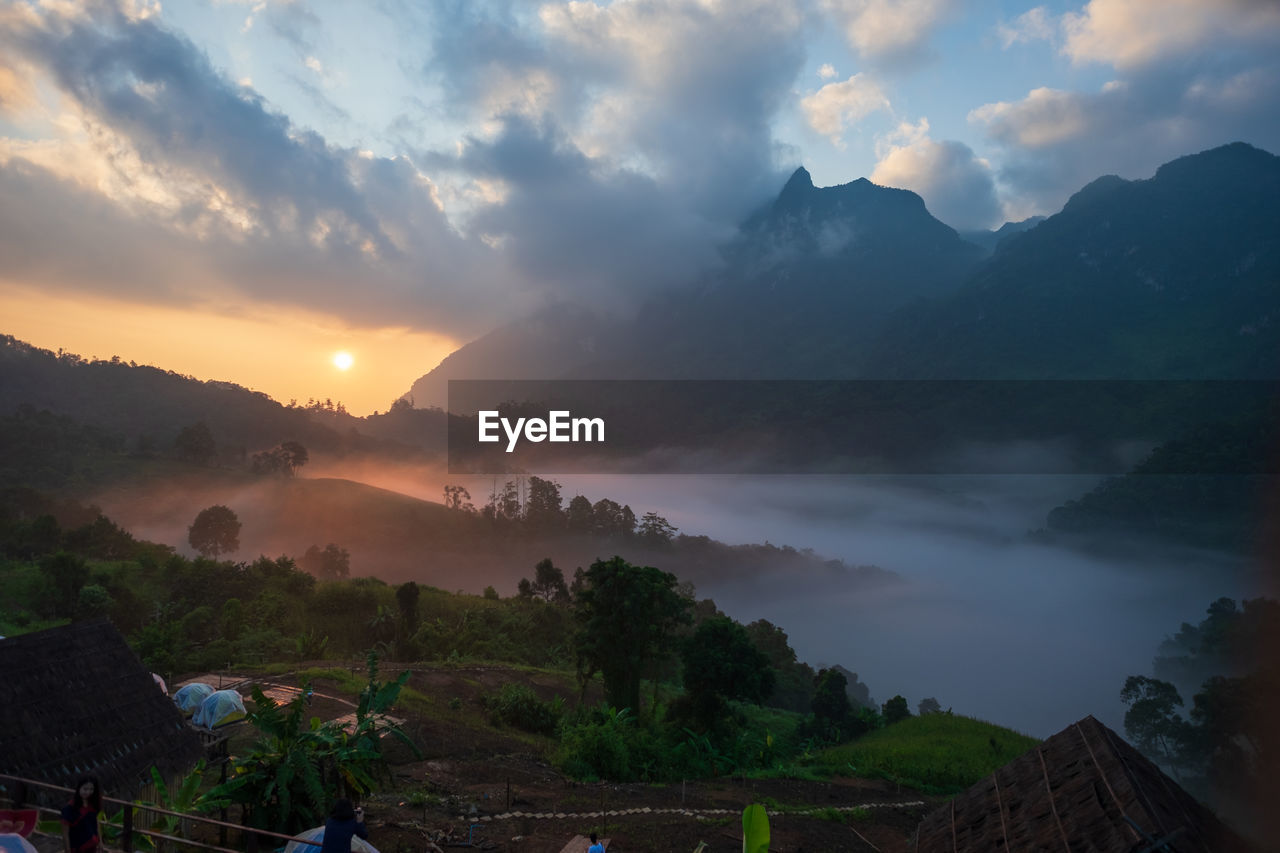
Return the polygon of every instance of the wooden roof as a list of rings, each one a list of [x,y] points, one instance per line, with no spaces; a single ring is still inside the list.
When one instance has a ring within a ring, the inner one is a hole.
[[[1253,849],[1134,748],[1090,715],[1056,734],[928,815],[917,829],[915,850],[919,853],[991,853],[995,851],[1060,851],[1064,853],[1135,853],[1148,850],[1175,853],[1228,853]],[[1167,839],[1167,847],[1153,844]]]
[[[149,778],[150,767],[156,766],[166,778],[187,772],[202,755],[200,740],[111,623],[100,619],[0,640],[0,773],[71,787],[80,775],[96,775],[107,795],[130,799]]]

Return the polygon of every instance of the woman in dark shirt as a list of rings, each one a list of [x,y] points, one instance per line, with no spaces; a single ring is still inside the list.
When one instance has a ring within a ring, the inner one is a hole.
[[[98,830],[98,817],[101,810],[101,793],[96,777],[82,777],[76,784],[72,799],[61,811],[64,845],[66,853],[98,853],[101,848]]]
[[[368,836],[364,821],[363,809],[354,808],[348,798],[337,799],[332,808],[329,819],[326,821],[321,853],[350,853],[352,846],[352,837],[356,836],[367,840]]]

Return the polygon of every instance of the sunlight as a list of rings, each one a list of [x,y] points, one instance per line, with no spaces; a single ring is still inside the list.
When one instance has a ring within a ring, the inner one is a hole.
[[[354,363],[354,359],[352,355],[345,351],[341,351],[334,354],[332,358],[332,362],[335,367],[341,371],[345,371],[351,368]]]

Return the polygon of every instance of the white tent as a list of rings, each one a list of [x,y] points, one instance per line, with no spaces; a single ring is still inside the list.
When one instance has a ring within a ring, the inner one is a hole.
[[[284,853],[319,853],[321,844],[309,845],[296,841],[291,841],[284,847]],[[367,841],[353,836],[351,846],[353,853],[379,853],[376,848]],[[320,826],[298,833],[296,837],[318,842],[322,842],[324,834],[325,826]]]
[[[38,853],[37,849],[28,840],[17,834],[0,834],[0,853]]]
[[[212,729],[217,726],[245,719],[246,711],[242,698],[238,692],[229,689],[216,691],[205,698],[193,715],[192,721],[194,725]]]
[[[206,698],[216,691],[213,686],[202,682],[194,682],[178,689],[173,695],[173,700],[180,710],[186,715],[191,715],[197,710]]]

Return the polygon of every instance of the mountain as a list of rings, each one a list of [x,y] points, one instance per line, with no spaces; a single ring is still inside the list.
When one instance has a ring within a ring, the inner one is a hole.
[[[635,322],[615,336],[618,355],[611,363],[602,357],[594,375],[657,378],[853,378],[867,338],[891,312],[921,298],[949,293],[979,263],[983,252],[929,214],[920,196],[908,191],[882,187],[863,179],[836,187],[816,188],[805,168],[795,171],[776,199],[747,219],[735,240],[723,249],[724,266],[693,289],[673,290],[647,304]]]
[[[401,461],[431,449],[444,448],[444,414],[398,407],[393,411],[360,419],[333,408],[285,406],[265,395],[228,382],[206,381],[150,366],[112,360],[88,360],[71,353],[48,351],[0,334],[0,435],[7,445],[0,455],[0,473],[21,474],[14,480],[52,487],[84,476],[90,467],[96,477],[109,479],[140,460],[176,456],[175,441],[185,428],[204,423],[215,444],[210,464],[241,465],[252,454],[290,440],[302,443],[314,457],[360,454]],[[55,451],[60,463],[41,471],[43,451]],[[119,457],[111,464],[101,464],[110,456]]]
[[[870,333],[890,312],[920,298],[952,291],[979,262],[984,252],[929,214],[921,198],[912,192],[878,186],[864,178],[838,187],[817,188],[806,169],[798,168],[775,199],[744,221],[735,239],[721,249],[721,266],[694,283],[672,288],[649,300],[632,320],[606,320],[583,310],[558,307],[498,329],[464,346],[413,385],[409,392],[416,405],[440,405],[449,378],[850,378]]]
[[[998,246],[1006,237],[1029,230],[1043,221],[1047,217],[1038,215],[1016,222],[1006,222],[999,229],[961,232],[960,236],[967,241],[986,249],[988,253],[995,252]]]
[[[414,382],[405,398],[418,407],[447,405],[448,379],[537,379],[554,378],[573,373],[594,359],[612,323],[588,310],[562,304],[545,308],[530,316],[503,326],[465,345],[444,359],[440,365]]]
[[[722,248],[722,266],[693,284],[672,288],[648,301],[633,320],[604,320],[583,311],[550,311],[498,330],[464,347],[413,385],[415,404],[441,403],[448,378],[1257,378],[1275,376],[1280,345],[1280,215],[1280,158],[1243,143],[1234,143],[1164,164],[1151,179],[1131,181],[1108,175],[1082,188],[1054,217],[1029,219],[966,239],[928,214],[919,195],[860,181],[819,189],[803,167],[793,174],[777,197],[746,220],[734,240]]]
[[[1241,142],[1168,162],[1151,179],[1128,181],[1115,176],[1101,177],[1075,194],[1061,211],[1030,230],[1008,238],[959,290],[903,310],[884,325],[865,365],[865,374],[891,378],[1062,378],[1186,379],[1275,377],[1280,346],[1280,205],[1280,158]]]

